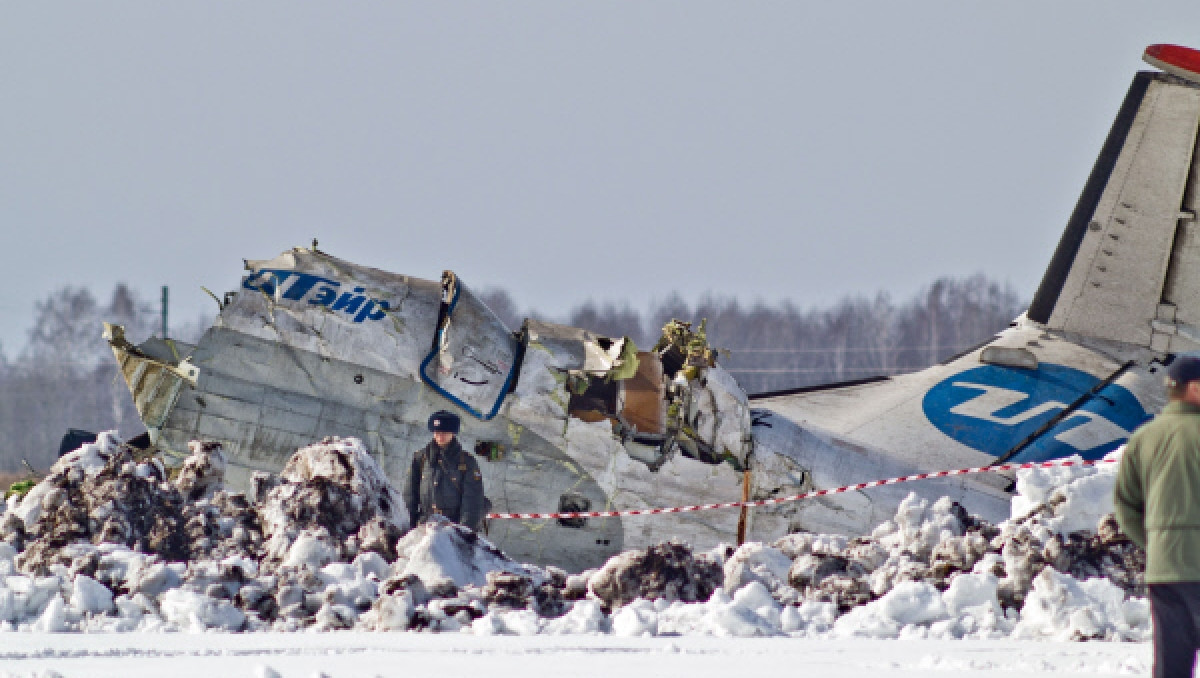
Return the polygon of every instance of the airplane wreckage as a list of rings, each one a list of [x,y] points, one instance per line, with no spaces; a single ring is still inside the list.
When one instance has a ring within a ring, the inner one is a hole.
[[[1200,52],[1163,45],[1148,48],[1146,59],[1167,72],[1137,72],[1029,310],[986,344],[920,372],[749,397],[718,362],[701,329],[672,322],[652,350],[640,350],[628,339],[531,319],[514,333],[451,271],[438,283],[359,266],[313,249],[294,249],[267,261],[247,261],[239,290],[227,294],[216,321],[195,346],[155,338],[134,347],[117,326],[105,329],[153,444],[167,454],[183,452],[189,439],[220,440],[231,460],[229,482],[249,490],[253,471],[277,472],[295,450],[327,435],[360,437],[393,481],[402,483],[414,451],[427,443],[426,419],[436,409],[454,409],[464,420],[460,440],[477,455],[494,512],[631,510],[740,500],[747,474],[751,498],[761,499],[927,471],[1078,455],[1094,460],[1114,449],[1164,404],[1161,371],[1175,353],[1200,348],[1200,170],[1196,148],[1200,111]],[[491,521],[488,537],[514,558],[580,570],[599,565],[616,552],[679,536],[701,549],[736,538],[739,511],[718,510],[621,518]],[[797,529],[856,534],[890,517],[910,490],[931,498],[948,496],[990,521],[1008,517],[1011,477],[982,473],[752,509],[747,538],[766,541]]]

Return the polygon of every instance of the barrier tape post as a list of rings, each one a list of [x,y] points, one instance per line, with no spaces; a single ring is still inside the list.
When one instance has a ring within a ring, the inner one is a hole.
[[[751,472],[749,468],[743,469],[742,501],[737,529],[737,545],[741,546],[745,541],[748,523],[748,507],[746,504],[750,498],[751,476]]]
[[[495,520],[514,519],[529,520],[552,519],[621,517],[691,512],[716,509],[757,507],[791,502],[815,497],[831,495],[918,480],[931,479],[987,472],[1000,472],[1019,469],[1082,466],[1091,466],[1104,463],[1116,463],[1114,459],[1094,460],[1064,460],[1040,462],[1015,463],[922,473],[888,479],[871,481],[837,488],[817,490],[797,495],[752,501],[740,501],[689,506],[617,511],[570,512],[554,513],[489,513],[486,518]]]

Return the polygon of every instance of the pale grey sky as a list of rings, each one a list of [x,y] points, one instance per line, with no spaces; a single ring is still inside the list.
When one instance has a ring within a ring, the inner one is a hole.
[[[237,285],[243,258],[266,258],[319,236],[323,250],[361,263],[432,279],[449,267],[474,287],[504,286],[521,305],[559,314],[585,298],[628,299],[638,308],[677,289],[690,298],[706,291],[807,306],[884,288],[904,298],[939,275],[984,272],[1031,296],[1146,45],[1169,41],[1200,47],[1200,2],[559,2],[543,2],[240,2],[3,3],[0,14],[0,343],[11,357],[24,342],[33,302],[63,284],[89,285],[104,296],[122,279],[154,299],[161,284],[171,285],[176,319],[215,307],[199,286],[221,292]]]

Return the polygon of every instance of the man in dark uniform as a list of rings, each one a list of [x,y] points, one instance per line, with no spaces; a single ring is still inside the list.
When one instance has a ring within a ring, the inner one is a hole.
[[[429,418],[428,427],[433,434],[433,440],[425,447],[415,453],[403,493],[414,527],[437,514],[477,531],[481,530],[486,510],[486,502],[481,474],[476,460],[463,449],[456,437],[460,427],[459,416],[443,410],[435,413]]]

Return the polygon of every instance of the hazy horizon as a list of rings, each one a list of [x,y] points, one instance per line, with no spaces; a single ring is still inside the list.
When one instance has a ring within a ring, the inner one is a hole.
[[[1146,45],[1160,42],[1200,45],[1190,28],[1200,20],[1200,5],[1178,2],[1009,3],[993,6],[949,2],[763,3],[662,2],[585,5],[539,2],[322,6],[278,2],[181,4],[130,2],[114,6],[22,4],[7,6],[0,36],[0,218],[6,237],[0,298],[0,343],[9,357],[21,351],[35,302],[62,285],[85,285],[102,295],[122,280],[153,300],[161,284],[171,286],[173,318],[188,319],[216,307],[200,286],[219,293],[237,286],[243,258],[262,259],[319,237],[322,250],[359,263],[434,280],[450,268],[475,288],[504,287],[522,307],[560,315],[585,299],[626,301],[639,310],[677,290],[691,301],[706,293],[809,307],[883,290],[902,300],[940,276],[986,275],[1031,297],[1089,171]]]

